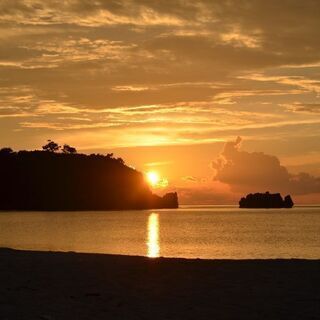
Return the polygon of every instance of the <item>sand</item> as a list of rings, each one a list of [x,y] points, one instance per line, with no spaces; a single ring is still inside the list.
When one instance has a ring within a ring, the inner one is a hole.
[[[21,251],[0,248],[0,319],[42,319],[46,320],[59,319],[154,319],[313,319],[320,318],[320,260],[198,260],[134,257],[110,255]]]

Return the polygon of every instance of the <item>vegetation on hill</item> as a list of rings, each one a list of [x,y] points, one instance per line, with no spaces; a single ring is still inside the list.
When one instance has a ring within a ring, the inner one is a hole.
[[[0,150],[0,210],[114,210],[160,208],[173,208],[178,207],[177,193],[169,193],[162,197],[153,194],[141,173],[125,164],[122,158],[116,158],[111,154],[104,155],[98,154],[78,154],[75,148],[65,144],[62,148],[57,144],[49,140],[42,150],[13,152],[12,148],[4,148]]]

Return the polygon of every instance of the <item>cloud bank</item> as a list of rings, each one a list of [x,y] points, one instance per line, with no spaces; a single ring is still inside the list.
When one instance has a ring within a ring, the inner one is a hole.
[[[249,152],[241,150],[241,144],[242,140],[239,136],[235,141],[226,143],[223,150],[218,159],[212,162],[212,166],[216,171],[214,179],[229,185],[234,192],[266,192],[264,191],[290,193],[297,195],[303,195],[313,193],[320,193],[320,178],[311,175],[307,173],[290,174],[286,168],[281,165],[277,157],[265,154],[261,152]]]

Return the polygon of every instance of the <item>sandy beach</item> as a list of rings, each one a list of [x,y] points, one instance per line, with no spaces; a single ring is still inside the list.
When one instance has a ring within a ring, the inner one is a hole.
[[[57,319],[314,319],[320,317],[320,260],[194,260],[161,258],[153,259],[142,257],[90,254],[20,251],[0,248],[0,319],[42,319],[46,320]]]

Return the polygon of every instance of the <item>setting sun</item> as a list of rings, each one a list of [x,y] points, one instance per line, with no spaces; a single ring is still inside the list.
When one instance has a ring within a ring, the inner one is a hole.
[[[155,186],[159,183],[160,179],[159,174],[157,172],[153,171],[148,171],[146,175],[148,183],[152,186],[154,187]]]
[[[168,186],[168,180],[160,175],[158,172],[154,171],[148,171],[146,174],[146,180],[152,188],[164,188]]]

